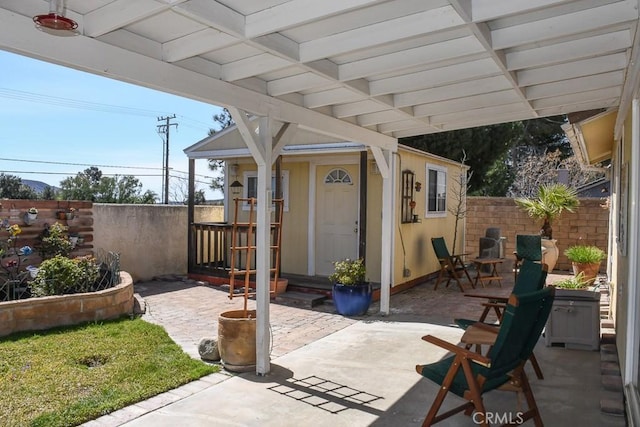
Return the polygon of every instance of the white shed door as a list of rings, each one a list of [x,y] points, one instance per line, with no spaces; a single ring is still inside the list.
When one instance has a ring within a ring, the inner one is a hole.
[[[316,275],[327,276],[333,272],[333,262],[347,258],[353,259],[357,258],[358,238],[358,204],[357,165],[344,165],[340,166],[321,166],[317,167],[316,234]]]

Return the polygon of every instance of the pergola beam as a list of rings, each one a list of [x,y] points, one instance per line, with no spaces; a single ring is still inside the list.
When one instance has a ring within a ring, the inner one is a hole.
[[[0,14],[0,21],[6,24],[0,27],[0,47],[16,53],[100,75],[211,104],[228,107],[233,106],[258,116],[268,116],[278,121],[295,123],[320,134],[393,150],[397,148],[397,139],[315,111],[214,78],[153,58],[133,52],[82,35],[66,38],[62,44],[59,38],[53,37],[43,32],[33,31],[33,23],[26,17],[1,9]],[[87,54],[100,51],[100,55]]]

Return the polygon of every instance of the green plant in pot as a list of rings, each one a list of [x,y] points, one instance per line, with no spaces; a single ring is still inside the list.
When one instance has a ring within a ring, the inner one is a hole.
[[[575,245],[566,249],[564,253],[572,263],[573,271],[575,276],[581,275],[588,286],[592,285],[596,278],[602,261],[606,258],[606,253],[596,246],[590,245]]]
[[[365,314],[368,309],[371,302],[372,294],[372,288],[370,283],[366,282],[366,269],[364,259],[351,260],[351,259],[342,260],[334,262],[334,272],[329,276],[329,280],[333,283],[332,292],[332,298],[335,306],[338,313],[347,316],[353,316]]]

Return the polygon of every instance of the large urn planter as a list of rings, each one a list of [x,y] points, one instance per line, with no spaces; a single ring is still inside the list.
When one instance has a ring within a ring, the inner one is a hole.
[[[557,262],[559,255],[559,250],[557,246],[557,240],[553,239],[541,239],[542,248],[542,262],[547,265],[548,269],[548,273],[551,273],[555,266]]]
[[[358,316],[366,313],[371,303],[372,297],[372,287],[370,283],[364,283],[353,285],[344,285],[339,283],[333,284],[332,293],[332,298],[337,312],[342,315],[347,316]]]
[[[247,311],[243,310],[234,310],[221,313],[218,319],[218,343],[220,355],[224,368],[230,371],[237,372],[246,372],[255,369],[256,361],[256,310],[251,310]]]

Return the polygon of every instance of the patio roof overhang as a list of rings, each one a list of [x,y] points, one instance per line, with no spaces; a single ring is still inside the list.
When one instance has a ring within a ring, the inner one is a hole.
[[[420,0],[189,0],[66,0],[66,15],[79,23],[77,37],[54,37],[35,28],[31,17],[48,11],[45,0],[1,0],[0,5],[0,48],[33,57],[221,106],[232,106],[259,116],[266,116],[332,137],[394,150],[395,138],[593,109],[617,107],[630,89],[632,48],[637,44],[638,0],[537,0],[498,2],[491,0],[440,0],[427,2]]]
[[[270,166],[282,146],[294,142],[292,137],[276,140],[271,136],[272,121],[280,121],[287,126],[369,146],[383,176],[383,200],[391,200],[392,187],[390,175],[397,138],[602,108],[619,108],[623,118],[638,85],[638,0],[320,0],[66,0],[66,16],[79,23],[76,37],[55,37],[36,29],[31,17],[48,12],[48,3],[43,0],[0,0],[0,49],[208,103],[229,108],[258,167],[258,225],[260,262],[268,265],[267,200],[270,194]],[[262,273],[258,297],[258,373],[268,373],[268,277]],[[382,262],[382,306],[388,311],[390,263]],[[391,241],[391,203],[384,203],[382,240]],[[258,116],[261,130],[257,137],[248,130],[247,114]],[[383,261],[392,259],[388,245],[384,247]],[[623,119],[617,117],[615,133],[619,134]]]

